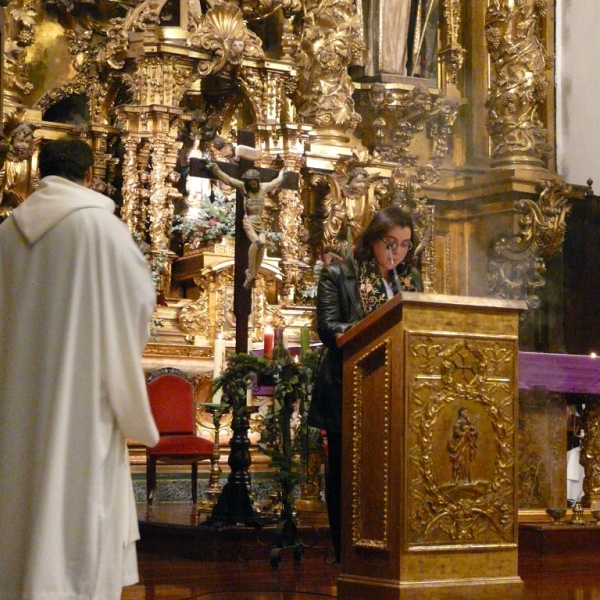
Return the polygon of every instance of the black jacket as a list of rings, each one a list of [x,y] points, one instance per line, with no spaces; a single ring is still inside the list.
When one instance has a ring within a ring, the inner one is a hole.
[[[317,329],[319,336],[325,347],[315,380],[312,399],[308,417],[308,425],[332,432],[341,433],[343,354],[337,347],[335,335],[343,333],[365,317],[358,291],[358,277],[357,264],[351,256],[344,261],[333,263],[323,269],[320,276],[317,297]],[[421,279],[417,269],[411,268],[417,286],[421,289]]]

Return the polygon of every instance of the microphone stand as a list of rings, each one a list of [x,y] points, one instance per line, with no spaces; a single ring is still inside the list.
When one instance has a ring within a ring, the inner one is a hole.
[[[396,293],[400,293],[401,289],[401,285],[399,277],[394,264],[393,253],[392,247],[386,244],[388,251],[392,268],[394,282],[396,286]]]

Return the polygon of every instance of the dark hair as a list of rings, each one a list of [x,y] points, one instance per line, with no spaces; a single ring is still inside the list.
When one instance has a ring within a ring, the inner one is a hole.
[[[250,181],[256,181],[260,184],[260,173],[255,169],[248,169],[242,176],[242,180],[244,183],[244,188],[247,193],[250,193],[251,191],[249,184]]]
[[[404,263],[410,265],[414,255],[414,247],[416,243],[413,220],[410,214],[406,209],[395,206],[391,206],[377,212],[363,231],[355,241],[353,254],[355,259],[359,261],[368,261],[373,257],[372,244],[380,240],[386,236],[390,230],[396,227],[409,227],[411,231],[411,240],[413,244],[413,248],[407,253]]]
[[[41,147],[38,160],[40,178],[53,175],[62,177],[71,181],[78,182],[83,181],[88,170],[92,165],[94,161],[92,149],[86,142],[79,140],[60,139],[45,142]]]

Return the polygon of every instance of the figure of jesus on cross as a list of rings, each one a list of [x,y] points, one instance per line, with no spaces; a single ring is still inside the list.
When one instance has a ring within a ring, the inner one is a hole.
[[[244,284],[244,288],[251,288],[257,276],[265,251],[266,235],[263,217],[266,196],[283,182],[286,172],[285,168],[281,169],[278,176],[270,182],[261,183],[259,171],[251,168],[243,174],[241,180],[232,177],[222,171],[216,163],[209,163],[208,168],[211,174],[228,185],[240,191],[244,198],[244,205],[243,228],[251,244],[248,253],[248,267],[245,273],[246,277]]]

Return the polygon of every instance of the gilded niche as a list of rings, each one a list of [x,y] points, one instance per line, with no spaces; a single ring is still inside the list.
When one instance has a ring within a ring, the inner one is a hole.
[[[515,340],[501,341],[480,337],[458,339],[450,334],[428,335],[409,334],[408,342],[412,371],[408,376],[410,430],[408,434],[409,464],[408,492],[409,512],[408,545],[413,546],[459,545],[467,543],[478,545],[493,545],[516,543],[516,529],[513,513],[515,486],[515,463],[513,450],[515,433],[514,396],[514,363],[517,350]]]

